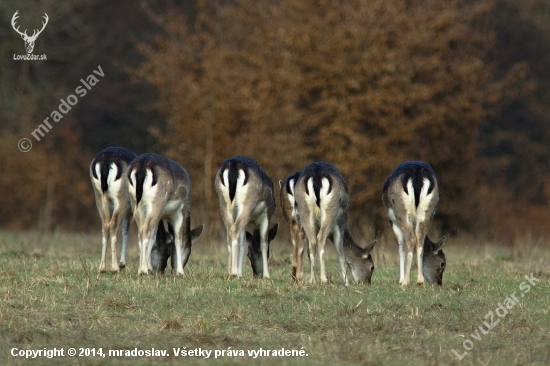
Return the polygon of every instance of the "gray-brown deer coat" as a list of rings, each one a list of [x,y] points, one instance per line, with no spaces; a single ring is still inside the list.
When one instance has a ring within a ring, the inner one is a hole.
[[[228,271],[230,275],[242,277],[242,265],[246,243],[246,228],[251,232],[258,231],[262,255],[261,262],[255,264],[257,269],[261,266],[262,277],[269,278],[268,261],[269,237],[269,224],[275,209],[275,198],[272,180],[254,159],[244,156],[234,156],[223,162],[218,171],[215,178],[215,188],[219,198],[221,216],[227,231],[227,242],[229,255],[228,260]]]
[[[347,184],[335,166],[329,163],[317,162],[309,165],[302,171],[296,183],[295,190],[295,209],[299,224],[306,234],[307,241],[298,241],[298,245],[296,261],[296,280],[303,281],[303,254],[305,245],[309,245],[310,269],[310,283],[315,282],[315,258],[318,257],[320,262],[320,279],[323,284],[329,281],[326,274],[325,253],[326,238],[330,238],[334,243],[342,276],[345,286],[349,284],[346,271],[346,264],[357,282],[369,282],[374,268],[370,252],[375,247],[375,241],[364,249],[356,245],[347,228],[349,197]],[[344,241],[347,245],[344,249]]]
[[[388,178],[384,186],[382,199],[387,211],[387,215],[399,245],[400,271],[399,285],[405,286],[409,284],[411,267],[414,253],[416,251],[418,275],[417,284],[424,284],[423,257],[425,240],[439,200],[439,188],[435,172],[428,164],[418,161],[408,161],[399,165]]]
[[[128,187],[127,171],[130,163],[137,155],[131,151],[121,147],[110,147],[101,151],[95,156],[90,165],[90,177],[94,191],[96,203],[102,223],[102,247],[101,260],[99,266],[99,272],[106,272],[106,252],[107,244],[111,245],[111,271],[117,272],[126,266],[126,255],[132,212]],[[122,231],[122,244],[120,262],[117,264],[117,236],[119,231]]]
[[[148,153],[140,155],[132,161],[128,170],[130,184],[129,188],[134,215],[138,229],[138,236],[140,256],[139,274],[147,274],[153,271],[151,260],[151,253],[156,237],[158,226],[162,219],[173,227],[174,233],[175,257],[175,268],[171,269],[180,276],[190,256],[192,243],[190,222],[191,222],[190,208],[191,204],[191,182],[187,171],[175,161],[161,155]]]

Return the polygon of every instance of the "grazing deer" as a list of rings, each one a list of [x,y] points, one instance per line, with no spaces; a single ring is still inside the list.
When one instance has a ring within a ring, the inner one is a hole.
[[[445,237],[435,245],[426,237],[439,200],[439,190],[435,172],[428,164],[418,161],[409,161],[401,164],[395,169],[385,183],[383,190],[383,202],[386,208],[389,220],[398,242],[400,262],[400,274],[399,285],[406,286],[410,281],[410,274],[414,251],[416,250],[418,275],[417,284],[422,285],[425,281],[424,273],[429,274],[429,283],[438,282],[435,270],[441,270],[439,283],[442,278],[442,270],[445,266],[444,255],[441,249],[445,242]],[[426,260],[423,260],[425,249],[427,255],[429,251],[431,256],[426,256]],[[438,260],[443,256],[443,262]]]
[[[132,161],[128,169],[128,176],[130,184],[129,189],[134,216],[138,227],[138,238],[140,253],[140,261],[138,274],[147,274],[153,271],[151,259],[151,254],[156,238],[158,226],[162,219],[172,226],[174,235],[174,253],[172,253],[173,272],[179,275],[183,275],[183,270],[190,256],[192,243],[192,235],[190,226],[191,184],[190,178],[186,170],[174,161],[161,155],[148,153],[140,155]]]
[[[308,239],[310,263],[310,283],[315,282],[315,256],[318,255],[320,263],[320,279],[322,283],[327,283],[325,260],[325,246],[327,237],[334,243],[345,286],[349,285],[346,270],[346,264],[357,283],[370,282],[374,265],[370,253],[376,244],[376,240],[363,249],[356,244],[348,230],[347,226],[349,197],[347,184],[335,166],[329,163],[317,162],[309,165],[302,171],[295,185],[295,206],[299,224],[303,229]],[[303,279],[303,254],[306,241],[299,240],[296,259],[295,277],[298,282]]]
[[[38,30],[34,30],[32,35],[30,36],[27,35],[27,29],[23,32],[19,31],[19,26],[16,27],[16,20],[19,16],[17,10],[12,17],[11,24],[14,30],[19,34],[20,34],[25,43],[25,48],[28,54],[32,53],[34,48],[36,39],[45,28],[48,22],[49,18],[46,12],[43,17],[45,22],[42,22],[42,29]]]
[[[98,153],[91,162],[90,169],[90,177],[94,190],[96,203],[102,223],[102,251],[99,272],[106,272],[106,250],[108,242],[111,247],[111,271],[117,272],[126,266],[126,254],[132,213],[126,172],[130,163],[137,155],[131,151],[120,147],[109,147]],[[118,233],[122,226],[122,245],[120,261],[117,265],[116,241]]]
[[[290,175],[283,181],[279,181],[280,189],[280,202],[285,220],[289,223],[291,239],[293,246],[293,252],[291,257],[293,270],[292,277],[296,280],[297,271],[297,257],[303,253],[298,253],[298,250],[304,248],[304,244],[298,244],[298,240],[305,240],[305,234],[299,225],[297,215],[295,208],[295,185],[301,173],[301,170]]]
[[[241,156],[234,156],[222,163],[216,175],[215,182],[216,191],[219,197],[221,214],[227,233],[227,239],[229,255],[228,260],[228,274],[242,278],[242,265],[244,254],[244,248],[246,240],[246,229],[250,229],[254,234],[254,230],[258,230],[259,239],[262,256],[261,274],[259,277],[269,278],[268,262],[269,238],[269,223],[275,209],[275,202],[273,182],[256,161],[249,157]]]
[[[168,259],[171,258],[171,266],[174,271],[177,267],[175,252],[175,243],[174,241],[175,235],[173,226],[162,219],[158,227],[156,235],[156,239],[151,251],[151,263],[153,271],[153,274],[163,274],[167,266]],[[201,236],[204,226],[203,224],[190,231],[191,242],[197,239]]]
[[[425,281],[429,284],[433,284],[442,285],[443,273],[446,267],[446,258],[442,248],[444,247],[446,240],[445,235],[436,243],[433,242],[426,236],[423,249],[423,263],[422,268]]]

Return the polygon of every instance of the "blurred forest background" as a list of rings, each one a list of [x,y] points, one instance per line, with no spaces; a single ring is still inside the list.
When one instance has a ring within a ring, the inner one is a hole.
[[[188,170],[193,180],[193,208],[201,217],[219,221],[218,201],[213,188],[214,175],[222,161],[231,155],[244,154],[254,157],[273,179],[278,196],[278,181],[313,161],[330,161],[339,168],[351,189],[351,223],[365,223],[378,232],[388,230],[381,200],[383,183],[398,163],[415,158],[430,163],[438,175],[441,193],[435,224],[444,234],[481,233],[506,241],[527,232],[545,235],[550,219],[550,1],[546,0],[445,0],[286,0],[278,2],[263,0],[166,1],[50,0],[21,2],[1,1],[0,7],[0,227],[14,229],[100,230],[88,172],[90,160],[103,148],[114,145],[128,147],[137,153],[158,152],[172,157]],[[106,74],[40,142],[29,135],[99,64]],[[50,16],[48,25],[36,41],[34,55],[47,54],[47,61],[14,61],[13,54],[25,54],[22,38],[11,28],[11,18],[18,9],[20,30],[40,28],[44,11]],[[23,136],[33,140],[32,151],[21,153],[16,144]]]

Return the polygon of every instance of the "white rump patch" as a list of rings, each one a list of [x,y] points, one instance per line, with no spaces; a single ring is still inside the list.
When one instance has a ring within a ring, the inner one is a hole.
[[[328,179],[324,177],[322,179],[322,184],[320,192],[320,196],[321,200],[322,198],[327,196],[330,189],[330,183]]]
[[[227,169],[222,172],[221,184],[219,188],[223,196],[224,201],[226,210],[229,217],[233,217],[235,213],[234,210],[235,206],[237,208],[236,217],[240,215],[243,209],[244,203],[246,199],[248,191],[248,183],[245,187],[244,182],[246,177],[244,171],[240,168],[237,179],[236,186],[235,195],[232,202],[230,199],[229,190],[229,169]]]
[[[135,198],[136,194],[136,171],[134,170],[130,173],[129,179],[131,183],[129,186],[129,191],[131,195]]]
[[[92,175],[94,187],[95,187],[96,191],[100,192],[102,191],[101,187],[101,183],[100,164],[98,163],[96,163],[93,168],[98,178],[97,179]]]
[[[107,193],[109,197],[115,201],[121,188],[122,183],[122,179],[116,180],[117,172],[118,174],[118,169],[115,163],[111,163],[107,179],[108,187]]]
[[[431,203],[434,198],[434,189],[430,194],[426,193],[429,191],[431,184],[429,178],[423,178],[423,186],[420,193],[420,197],[419,204],[417,208],[417,216],[419,221],[423,222],[426,218],[426,213]]]
[[[291,207],[294,207],[295,205],[295,197],[292,195],[288,193],[287,192],[287,197],[289,204],[290,202]]]
[[[413,181],[411,177],[407,182],[407,191],[403,190],[402,193],[403,203],[405,207],[407,215],[407,218],[414,217],[416,216],[415,197],[413,183]]]
[[[322,202],[324,197],[328,196],[329,194],[330,187],[330,183],[328,179],[324,177],[323,177],[321,181],[321,188],[319,194],[319,198],[322,204]],[[309,195],[313,200],[315,203],[316,199],[314,188],[313,185],[313,178],[310,178],[307,183],[307,184]]]
[[[292,179],[289,181],[290,193],[293,197],[295,194],[295,181],[296,180]]]
[[[236,188],[234,200],[235,204],[239,205],[240,207],[245,202],[247,195],[248,189],[248,185],[244,185],[244,183],[246,176],[244,171],[243,170],[239,170],[239,172],[237,180]]]
[[[153,174],[151,170],[150,169],[146,169],[146,173],[145,178],[143,182],[142,193],[140,204],[142,203],[146,204],[150,204],[156,196],[157,192],[158,184],[154,186],[152,185],[153,181]]]
[[[228,177],[229,169],[227,169],[223,172],[222,176],[223,182],[223,187],[224,185],[227,190],[229,189],[229,179]]]

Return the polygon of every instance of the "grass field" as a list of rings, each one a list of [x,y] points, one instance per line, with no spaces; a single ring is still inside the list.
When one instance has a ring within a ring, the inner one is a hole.
[[[36,364],[113,364],[146,365],[159,363],[172,364],[240,364],[244,362],[267,365],[295,364],[384,365],[550,365],[550,244],[525,238],[512,247],[504,247],[467,238],[448,239],[446,248],[447,264],[443,287],[410,287],[403,289],[397,285],[398,273],[397,249],[393,241],[382,239],[374,252],[375,269],[372,285],[342,285],[332,243],[328,253],[328,270],[333,283],[329,285],[302,286],[291,282],[290,247],[277,238],[273,243],[273,256],[270,269],[272,280],[253,279],[248,261],[244,278],[227,280],[226,274],[226,249],[217,241],[200,238],[194,247],[184,278],[137,275],[138,252],[135,235],[131,238],[127,269],[119,274],[107,273],[97,277],[100,252],[100,236],[0,232],[0,365]],[[28,359],[11,355],[22,350],[49,350],[55,348],[64,350],[64,357]],[[108,350],[144,351],[153,349],[166,351],[169,355],[162,357],[116,356]],[[304,356],[249,356],[248,351],[283,350],[303,351]],[[174,356],[174,349],[187,350],[199,349],[212,351],[209,358]],[[79,352],[100,352],[106,356],[78,356]],[[71,357],[67,355],[69,347],[76,348],[77,356]],[[527,281],[525,276],[532,273],[535,280]],[[483,324],[493,325],[498,322],[489,332]]]

